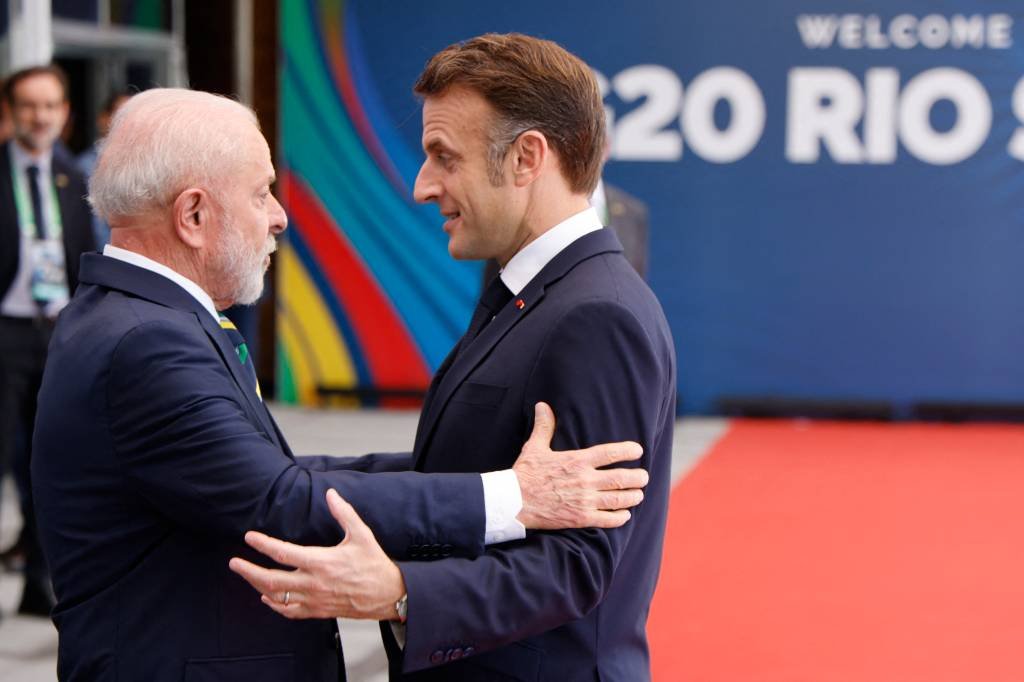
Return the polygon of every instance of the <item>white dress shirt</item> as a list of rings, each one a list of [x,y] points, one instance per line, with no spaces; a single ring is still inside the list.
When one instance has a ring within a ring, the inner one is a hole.
[[[609,209],[603,179],[599,178],[595,189],[589,199],[591,206],[595,208],[598,216],[604,226],[609,225]]]
[[[525,537],[525,528],[516,518],[522,507],[521,489],[514,471],[510,469],[502,471],[481,474],[485,507],[485,544],[495,544]],[[103,255],[131,264],[167,278],[178,285],[196,299],[219,324],[219,315],[212,299],[198,284],[160,263],[139,254],[107,244],[103,250]]]
[[[596,208],[590,207],[570,217],[544,233],[515,254],[500,272],[500,276],[503,282],[514,295],[518,295],[526,286],[551,260],[572,243],[586,234],[603,228]]]
[[[219,324],[220,317],[212,299],[199,285],[170,268],[156,261],[135,252],[106,244],[103,249],[103,255],[122,261],[165,277],[181,287],[201,304]]]

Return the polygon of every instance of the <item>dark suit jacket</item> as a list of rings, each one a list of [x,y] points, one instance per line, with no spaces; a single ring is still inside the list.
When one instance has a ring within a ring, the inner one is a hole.
[[[416,469],[431,472],[487,471],[508,468],[531,429],[534,402],[549,401],[557,416],[556,449],[578,448],[602,442],[634,439],[645,447],[641,464],[652,474],[645,500],[624,527],[609,531],[593,529],[552,533],[529,533],[524,541],[492,547],[477,560],[400,563],[408,590],[407,644],[402,654],[387,637],[394,680],[614,680],[637,682],[650,677],[645,622],[659,567],[670,483],[671,445],[675,413],[676,373],[673,342],[659,303],[624,258],[616,235],[606,229],[585,235],[557,255],[512,302],[505,306],[457,360],[448,359],[433,380],[419,425],[414,453]]]
[[[78,282],[79,259],[82,254],[95,249],[91,218],[91,211],[86,200],[87,190],[84,178],[79,170],[62,154],[54,153],[52,159],[52,171],[55,178],[63,177],[66,182],[58,182],[56,187],[63,228],[63,240],[69,293],[73,294]],[[0,301],[5,296],[17,272],[19,261],[21,237],[11,173],[11,162],[9,144],[16,144],[12,141],[0,146]]]
[[[231,555],[254,556],[243,546],[243,533],[252,528],[309,545],[338,543],[340,530],[325,505],[325,491],[332,486],[354,505],[388,553],[401,559],[423,544],[449,545],[455,555],[472,556],[482,552],[484,526],[482,488],[478,475],[428,476],[411,472],[372,473],[409,467],[408,456],[371,456],[355,460],[294,457],[265,407],[250,389],[234,349],[215,320],[192,296],[166,278],[111,258],[92,253],[82,259],[80,288],[56,325],[39,398],[32,475],[39,526],[58,601],[52,616],[60,634],[58,675],[61,680],[300,682],[335,680],[343,677],[334,621],[290,621],[265,608],[256,592],[227,568]]]

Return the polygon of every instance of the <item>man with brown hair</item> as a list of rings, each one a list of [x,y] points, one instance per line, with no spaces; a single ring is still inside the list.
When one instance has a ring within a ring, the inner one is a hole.
[[[484,293],[469,329],[434,376],[419,424],[413,456],[415,469],[426,472],[486,471],[507,466],[516,456],[510,445],[531,429],[532,402],[544,396],[560,415],[555,441],[566,448],[626,437],[641,442],[645,456],[637,463],[651,474],[645,498],[622,528],[526,533],[520,541],[489,549],[481,558],[398,562],[406,594],[390,615],[405,627],[383,627],[393,680],[644,680],[650,678],[645,623],[658,572],[667,507],[676,382],[673,342],[659,303],[627,261],[613,232],[604,228],[588,200],[600,175],[604,137],[604,114],[599,90],[587,65],[554,43],[516,34],[488,34],[447,48],[430,59],[414,90],[424,99],[422,144],[427,156],[415,183],[415,199],[439,205],[453,258],[495,259],[503,268]],[[271,571],[236,561],[233,566],[261,591],[267,604],[287,617],[370,616],[360,584],[349,580],[336,548],[302,548],[250,533],[250,544],[298,571]],[[336,514],[349,533],[366,537],[357,516],[339,506]]]

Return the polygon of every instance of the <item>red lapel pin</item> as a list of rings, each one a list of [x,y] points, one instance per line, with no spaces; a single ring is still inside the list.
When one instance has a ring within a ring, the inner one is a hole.
[[[516,300],[515,304],[517,308],[517,309],[522,310],[525,306],[525,301],[521,298]]]

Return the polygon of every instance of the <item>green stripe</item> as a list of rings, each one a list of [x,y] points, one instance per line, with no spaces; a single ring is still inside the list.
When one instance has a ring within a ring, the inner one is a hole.
[[[291,368],[287,355],[282,345],[279,345],[277,355],[277,399],[282,402],[295,405],[298,401],[297,390]]]

